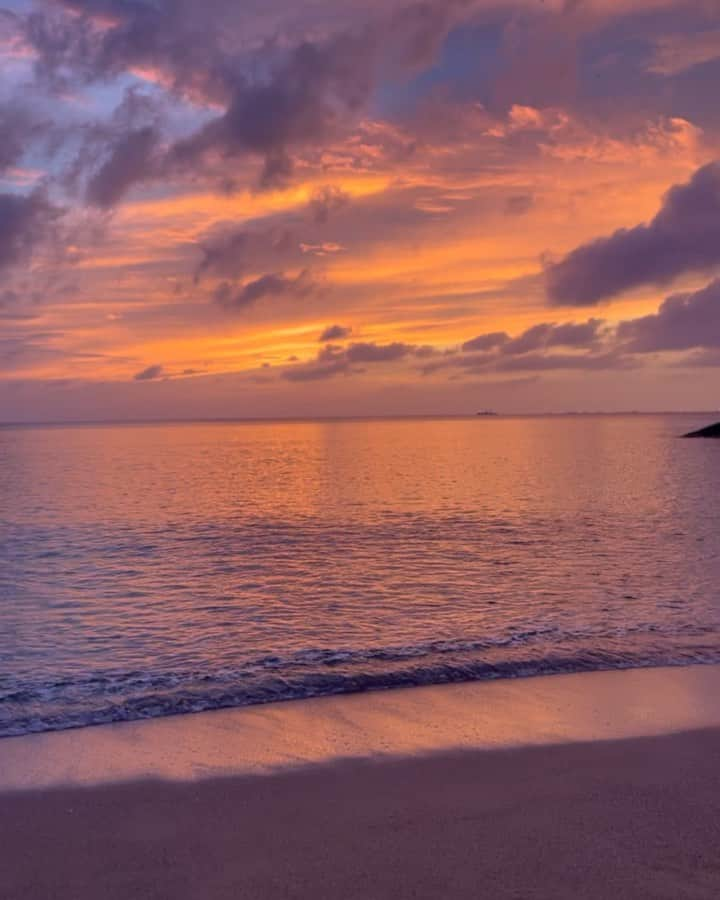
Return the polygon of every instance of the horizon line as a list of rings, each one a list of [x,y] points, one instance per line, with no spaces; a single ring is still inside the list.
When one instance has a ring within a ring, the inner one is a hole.
[[[342,415],[268,416],[257,416],[138,418],[25,420],[0,421],[0,428],[63,426],[159,425],[184,424],[225,424],[336,421],[377,421],[439,419],[491,419],[561,417],[623,416],[720,415],[720,410],[568,410],[533,412],[508,412],[482,411],[471,413],[437,413]]]

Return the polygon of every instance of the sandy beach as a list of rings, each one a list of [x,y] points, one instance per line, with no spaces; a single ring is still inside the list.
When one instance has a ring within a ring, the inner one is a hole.
[[[12,739],[0,742],[3,793],[0,797],[0,895],[5,900],[132,898],[577,898],[715,898],[720,890],[720,732],[716,699],[720,676],[717,666],[687,669],[605,673],[402,691],[180,717],[171,720]],[[218,755],[203,772],[201,761],[212,734],[224,738],[222,776]],[[301,761],[280,760],[273,735],[283,732],[288,746],[297,738]],[[328,736],[327,720],[345,710],[345,745]],[[96,756],[73,769],[65,756],[94,741]],[[463,702],[467,713],[454,734],[441,710],[455,714]],[[147,772],[144,777],[126,765],[134,747]],[[172,735],[186,734],[184,744],[159,752]],[[32,787],[32,773],[46,773],[42,787]],[[579,722],[579,703],[589,714]],[[114,778],[112,748],[117,749]]]

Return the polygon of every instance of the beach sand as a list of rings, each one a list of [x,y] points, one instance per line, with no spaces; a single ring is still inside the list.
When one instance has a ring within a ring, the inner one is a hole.
[[[720,894],[720,729],[717,720],[718,667],[685,669],[556,677],[501,684],[430,688],[278,705],[264,710],[243,710],[0,741],[0,898],[83,900],[165,898],[364,898],[618,898],[717,898]],[[185,747],[173,747],[143,779],[127,769],[133,746],[147,766],[149,748],[185,732]],[[112,757],[73,769],[63,755],[95,741],[94,749],[117,750],[114,784]],[[223,776],[199,764],[210,734],[225,737]],[[304,747],[300,764],[279,763],[271,746],[262,747],[262,734]],[[327,721],[345,711],[343,748],[327,737]],[[464,705],[467,714],[454,735],[441,709],[456,713]],[[521,717],[541,697],[549,707],[529,725]],[[708,726],[664,735],[658,723],[665,708],[667,732],[689,723]],[[568,720],[583,699],[591,714],[579,725]],[[378,741],[394,722],[397,747]],[[317,736],[287,729],[318,723]],[[44,787],[32,788],[29,778],[43,769]],[[396,737],[402,732],[411,735],[404,746]],[[363,753],[358,729],[366,729]]]

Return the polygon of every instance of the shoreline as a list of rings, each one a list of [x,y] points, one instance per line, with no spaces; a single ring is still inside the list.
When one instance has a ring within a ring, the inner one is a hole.
[[[155,701],[154,711],[149,715],[123,709],[125,701],[121,699],[116,710],[112,705],[90,711],[82,709],[82,700],[69,708],[60,697],[60,716],[56,712],[48,719],[41,713],[29,719],[11,721],[0,716],[0,742],[6,739],[104,726],[137,724],[171,717],[246,709],[380,692],[511,681],[551,677],[655,669],[669,669],[720,665],[720,659],[715,652],[692,660],[675,660],[664,655],[659,659],[651,659],[643,655],[633,659],[626,654],[613,663],[606,659],[600,666],[589,664],[587,659],[559,657],[517,661],[511,659],[471,662],[459,666],[439,663],[435,672],[428,677],[427,669],[393,671],[379,674],[367,673],[328,675],[326,683],[320,688],[311,673],[309,685],[295,683],[284,692],[274,683],[270,692],[263,694],[263,685],[256,682],[246,694],[243,686],[222,694],[219,700],[211,694],[181,698],[189,702],[178,704],[177,698],[168,698],[164,707],[161,699]],[[44,713],[55,708],[56,700],[48,700]],[[236,676],[240,685],[243,677],[241,673]]]
[[[176,900],[439,900],[520,900],[607,900],[610,896],[631,900],[713,900],[720,892],[720,776],[716,762],[720,757],[720,666],[664,670],[635,670],[392,691],[290,703],[6,739],[0,743],[0,846],[0,895],[5,900],[155,900],[169,896]]]
[[[190,781],[234,775],[265,774],[288,769],[355,759],[405,758],[466,750],[480,751],[648,737],[720,727],[720,664],[697,665],[600,671],[414,687],[335,695],[0,738],[0,792],[74,785],[95,785],[151,779]]]

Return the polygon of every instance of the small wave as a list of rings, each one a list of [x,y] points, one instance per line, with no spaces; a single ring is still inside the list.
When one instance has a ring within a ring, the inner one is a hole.
[[[145,675],[139,672],[88,677],[75,681],[68,679],[40,685],[6,685],[0,693],[0,737],[59,730],[324,696],[382,690],[394,688],[632,668],[720,663],[720,647],[712,645],[670,650],[657,649],[636,654],[605,649],[585,649],[577,654],[557,653],[539,657],[517,654],[512,658],[477,656],[479,642],[439,642],[419,648],[407,648],[404,654],[385,649],[370,651],[305,650],[294,654],[293,659],[267,656],[234,670],[227,669],[212,673],[172,673]],[[443,655],[451,652],[447,644],[452,644],[453,659],[443,659]],[[387,667],[389,656],[396,665]]]

